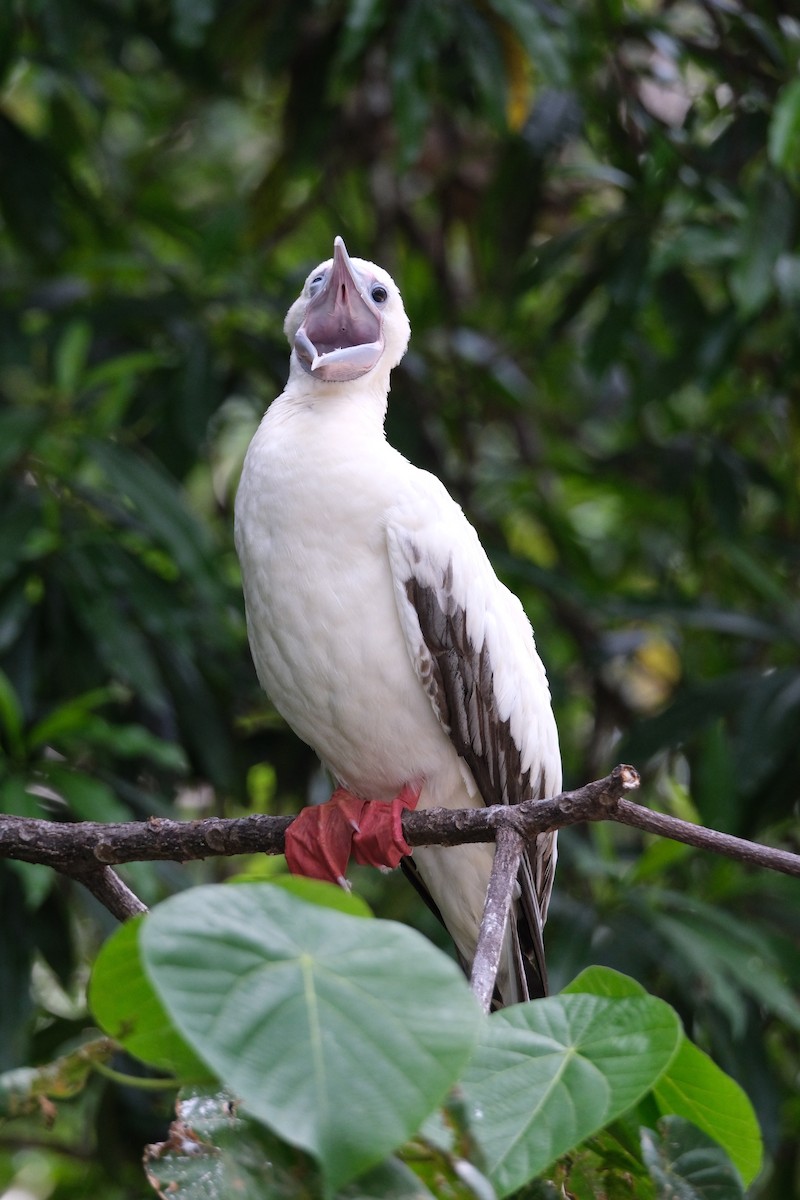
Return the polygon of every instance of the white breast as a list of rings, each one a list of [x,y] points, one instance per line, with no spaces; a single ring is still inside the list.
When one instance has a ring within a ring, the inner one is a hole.
[[[381,439],[362,446],[362,434],[316,409],[281,411],[279,404],[270,409],[248,452],[236,504],[236,545],[242,562],[249,637],[260,681],[282,715],[301,738],[311,744],[340,781],[368,798],[392,798],[408,780],[434,776],[446,760],[450,774],[458,759],[437,720],[413,670],[399,620],[386,547],[385,516],[416,471]]]

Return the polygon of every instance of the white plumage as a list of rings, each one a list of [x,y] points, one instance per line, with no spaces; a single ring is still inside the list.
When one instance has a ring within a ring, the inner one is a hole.
[[[498,581],[474,530],[438,479],[412,465],[386,442],[383,426],[391,371],[405,352],[410,330],[398,289],[386,271],[360,259],[351,260],[337,237],[334,258],[314,270],[287,316],[285,327],[292,349],[287,389],[271,404],[248,450],[236,503],[236,543],[242,567],[250,644],[260,682],[294,731],[314,748],[340,784],[365,800],[392,800],[407,783],[421,788],[419,807],[469,807],[557,794],[561,786],[560,756],[547,682],[527,618],[518,600]],[[493,854],[491,845],[428,847],[414,850],[414,865],[467,965],[473,955]],[[526,998],[545,974],[540,935],[553,882],[555,835],[539,837],[532,860],[520,873],[521,893],[498,984],[503,1003]]]

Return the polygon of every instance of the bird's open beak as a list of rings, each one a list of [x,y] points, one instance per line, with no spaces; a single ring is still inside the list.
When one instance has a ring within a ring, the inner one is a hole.
[[[366,284],[354,267],[341,237],[336,236],[333,263],[323,288],[309,303],[304,320],[296,334],[294,344],[298,359],[306,370],[315,377],[330,382],[352,381],[364,375],[376,365],[384,349],[381,312],[370,298]]]

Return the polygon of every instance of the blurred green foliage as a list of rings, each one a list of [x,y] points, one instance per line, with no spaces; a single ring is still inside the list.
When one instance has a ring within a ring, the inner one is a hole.
[[[796,846],[800,766],[800,229],[800,22],[789,0],[733,5],[717,0],[579,0],[563,7],[532,0],[270,0],[6,0],[0,7],[0,793],[3,810],[64,820],[217,813],[296,808],[314,782],[314,759],[272,714],[250,667],[231,531],[231,503],[246,442],[287,375],[282,319],[309,267],[330,254],[333,236],[390,269],[402,288],[414,337],[393,384],[388,433],[412,460],[439,473],[476,523],[495,563],[530,612],[552,684],[569,784],[581,783],[626,758],[646,772],[646,801],[744,836]],[[679,1008],[690,1034],[742,1083],[761,1114],[771,1164],[752,1195],[782,1199],[800,1191],[800,974],[798,885],[604,827],[565,835],[548,942],[555,986],[592,961],[627,970]],[[110,924],[80,892],[41,868],[5,864],[0,873],[0,1061],[4,1070],[62,1055],[85,1028],[85,964]],[[141,1197],[140,1146],[160,1134],[166,1107],[98,1080],[45,1131],[40,1124],[0,1126],[0,1188],[15,1180],[35,1197]],[[127,876],[147,901],[223,867],[130,869]],[[399,881],[358,876],[376,907],[432,928]]]

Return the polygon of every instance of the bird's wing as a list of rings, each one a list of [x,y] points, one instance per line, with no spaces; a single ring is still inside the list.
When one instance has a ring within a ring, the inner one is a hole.
[[[561,787],[560,753],[546,676],[536,650],[532,629],[518,599],[499,582],[472,526],[436,478],[419,471],[414,492],[391,509],[387,522],[387,542],[400,620],[413,666],[445,731],[468,766],[485,804],[512,803],[558,794]],[[520,870],[520,899],[515,940],[522,957],[534,966],[534,976],[526,966],[527,990],[533,995],[547,989],[542,932],[552,889],[556,855],[555,834],[539,836],[532,855],[525,854]]]

